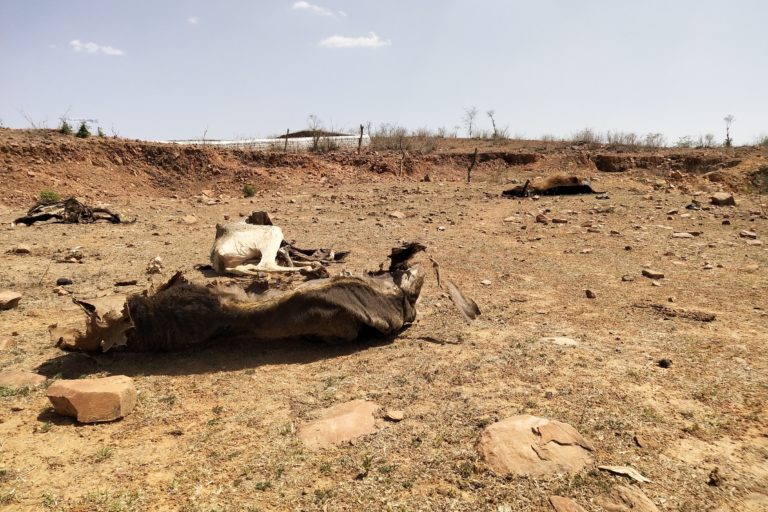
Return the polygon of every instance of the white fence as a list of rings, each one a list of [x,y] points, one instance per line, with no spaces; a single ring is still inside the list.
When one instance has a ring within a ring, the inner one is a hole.
[[[294,151],[307,150],[314,147],[316,140],[312,137],[285,138],[226,140],[205,140],[201,139],[183,140],[155,141],[155,142],[165,144],[204,146],[212,146],[248,149],[269,149]],[[352,135],[343,135],[339,136],[321,136],[317,141],[317,146],[322,149],[327,148],[357,148],[360,140],[360,136]],[[367,134],[362,136],[362,147],[370,145],[370,138]]]

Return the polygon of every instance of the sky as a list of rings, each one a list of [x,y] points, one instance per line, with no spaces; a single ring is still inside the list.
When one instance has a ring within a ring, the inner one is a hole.
[[[597,131],[662,132],[671,144],[680,137],[715,133],[719,141],[725,137],[725,115],[734,115],[732,135],[736,144],[749,144],[768,132],[768,5],[765,0],[449,0],[188,0],[0,0],[0,120],[5,127],[26,128],[33,124],[55,127],[60,117],[96,119],[108,135],[155,140],[197,138],[235,139],[267,136],[306,128],[308,115],[316,115],[328,129],[351,130],[362,124],[396,123],[411,129],[461,126],[465,109],[477,106],[479,128],[491,127],[485,112],[494,109],[497,123],[512,135],[534,138],[547,134],[565,138],[586,127]]]

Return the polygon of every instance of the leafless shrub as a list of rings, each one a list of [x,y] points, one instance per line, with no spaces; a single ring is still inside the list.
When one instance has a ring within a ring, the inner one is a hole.
[[[417,129],[410,133],[406,128],[395,124],[383,123],[370,134],[371,140],[371,148],[375,150],[401,150],[401,140],[403,149],[410,152],[425,154],[433,152],[437,150],[437,144],[438,140],[441,136],[432,132],[432,131],[425,127]]]
[[[471,106],[473,107],[466,108],[463,115],[462,120],[467,131],[468,138],[473,138],[473,129],[476,118],[479,112],[475,106]]]
[[[593,145],[599,145],[604,143],[604,139],[602,135],[590,128],[585,128],[575,133],[572,137],[572,142]]]
[[[684,136],[679,138],[675,144],[675,147],[680,148],[691,148],[695,145],[694,144],[690,136]]]
[[[655,133],[647,133],[644,139],[644,146],[648,148],[657,148],[664,147],[666,144],[665,138],[663,134],[657,132]]]

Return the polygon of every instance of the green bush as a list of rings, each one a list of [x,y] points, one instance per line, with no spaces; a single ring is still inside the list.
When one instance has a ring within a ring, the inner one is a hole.
[[[91,134],[88,128],[86,123],[84,122],[85,121],[81,122],[80,126],[75,136],[79,138],[86,138],[90,136]]]
[[[55,203],[60,201],[61,199],[60,195],[56,192],[50,189],[45,189],[40,192],[40,202],[44,204],[50,204]]]
[[[62,134],[67,135],[71,135],[73,132],[71,127],[67,121],[63,120],[60,126],[58,131]]]
[[[103,138],[107,137],[106,136],[101,127],[99,126],[97,130],[97,133],[98,137]]]
[[[243,193],[246,198],[254,196],[256,191],[253,185],[251,184],[245,184],[243,188]]]

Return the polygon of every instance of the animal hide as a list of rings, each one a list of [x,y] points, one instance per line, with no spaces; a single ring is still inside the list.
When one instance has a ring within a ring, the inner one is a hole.
[[[550,195],[548,196],[561,195],[596,194],[604,193],[593,190],[589,181],[573,176],[558,175],[547,178],[538,183],[532,184],[528,179],[524,185],[515,187],[502,192],[502,197],[529,197],[537,195]]]
[[[80,202],[75,197],[71,197],[66,200],[52,203],[38,203],[28,210],[27,215],[14,220],[14,224],[20,224],[31,225],[37,222],[41,222],[53,219],[65,223],[90,223],[102,220],[115,224],[121,223],[122,221],[119,215],[104,208],[92,207]]]
[[[51,333],[60,348],[69,350],[104,351],[116,348],[131,351],[171,351],[208,343],[223,337],[244,337],[256,340],[275,340],[291,338],[307,338],[333,343],[351,342],[366,334],[393,335],[416,317],[415,305],[424,282],[425,272],[421,265],[415,264],[403,269],[378,275],[340,276],[306,282],[287,292],[266,292],[260,295],[249,294],[240,286],[218,287],[189,283],[179,272],[153,295],[135,295],[127,297],[120,312],[115,306],[111,312],[100,311],[88,303],[78,302],[87,314],[86,328],[66,331],[52,328]]]

